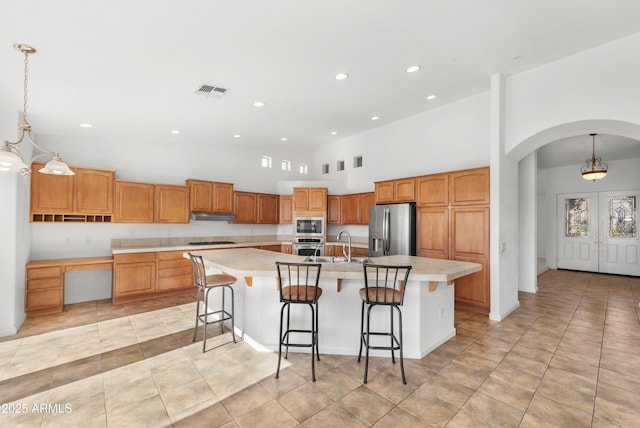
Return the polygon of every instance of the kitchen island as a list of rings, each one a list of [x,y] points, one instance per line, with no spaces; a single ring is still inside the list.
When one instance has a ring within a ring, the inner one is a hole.
[[[372,258],[372,262],[380,264],[409,264],[413,267],[408,280],[403,310],[404,354],[406,358],[421,358],[455,335],[454,318],[454,280],[481,270],[481,264],[408,256],[397,255]],[[249,248],[196,251],[192,253],[202,256],[208,268],[225,272],[239,278],[235,286],[236,328],[245,335],[245,339],[273,351],[277,350],[280,308],[277,279],[276,261],[291,262],[302,262],[304,257]],[[358,292],[363,286],[363,269],[361,263],[323,263],[320,279],[320,287],[324,290],[319,303],[319,338],[320,354],[357,355],[359,348],[359,338],[361,302]],[[379,309],[372,312],[372,330],[387,329],[389,310]],[[302,308],[292,308],[292,325],[308,324],[308,313]],[[371,355],[388,356],[388,351],[372,351]]]

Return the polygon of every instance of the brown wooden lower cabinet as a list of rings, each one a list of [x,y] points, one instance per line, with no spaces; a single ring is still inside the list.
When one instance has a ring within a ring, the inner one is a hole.
[[[293,252],[293,245],[291,244],[282,244],[281,247],[281,252],[287,254],[292,254]]]
[[[157,252],[122,254],[114,255],[114,265],[112,295],[112,300],[115,304],[189,292],[195,289],[192,281],[190,260],[182,258],[182,250],[173,252]]]
[[[28,315],[40,315],[61,312],[63,307],[63,296],[64,270],[59,266],[52,267],[32,268],[27,268],[26,273],[25,309]]]
[[[489,243],[490,211],[488,207],[482,206],[478,207],[451,208],[451,259],[461,261],[478,263],[483,265],[483,270],[455,281],[455,292],[456,302],[459,307],[466,307],[487,313],[490,309],[490,266],[489,261],[490,247]]]
[[[264,246],[260,246],[259,248],[265,250],[278,252],[282,252],[282,246],[280,245],[268,245]]]

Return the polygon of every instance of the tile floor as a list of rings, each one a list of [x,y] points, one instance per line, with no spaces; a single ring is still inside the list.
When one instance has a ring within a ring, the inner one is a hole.
[[[0,426],[170,426],[281,427],[374,426],[378,427],[457,426],[588,427],[637,426],[640,419],[640,278],[550,270],[539,276],[539,294],[519,293],[520,307],[501,323],[489,321],[485,315],[456,311],[457,336],[420,360],[404,360],[408,384],[401,384],[398,367],[387,358],[371,359],[368,385],[361,384],[363,368],[353,357],[322,355],[317,367],[317,383],[310,382],[309,355],[293,354],[278,380],[274,379],[276,354],[255,352],[247,343],[227,344],[231,337],[216,330],[208,353],[200,353],[200,343],[192,344],[193,295],[114,306],[105,301],[68,305],[62,314],[28,319],[17,335],[0,339]]]

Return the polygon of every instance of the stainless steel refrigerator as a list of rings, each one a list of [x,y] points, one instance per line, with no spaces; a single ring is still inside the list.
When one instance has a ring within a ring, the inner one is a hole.
[[[377,205],[369,207],[369,256],[373,257],[387,255],[416,255],[416,208],[415,203],[403,203],[401,204]]]

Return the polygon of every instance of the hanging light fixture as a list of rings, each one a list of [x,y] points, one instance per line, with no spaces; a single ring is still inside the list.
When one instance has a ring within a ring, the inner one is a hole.
[[[608,166],[606,163],[601,162],[601,158],[595,156],[595,136],[598,134],[590,134],[592,137],[592,157],[586,160],[586,162],[581,168],[582,178],[586,180],[591,180],[595,182],[596,180],[604,178],[607,174]]]
[[[42,168],[38,171],[42,173],[60,175],[76,175],[62,160],[59,153],[45,150],[36,144],[31,134],[31,125],[27,122],[28,78],[28,55],[37,52],[34,48],[28,45],[22,44],[14,44],[14,48],[24,54],[24,78],[23,119],[19,124],[20,136],[18,140],[14,142],[5,141],[4,145],[0,149],[0,171],[8,171],[19,172],[25,176],[29,176],[31,172],[29,165],[24,164],[24,159],[21,153],[17,147],[26,137],[35,148],[42,152],[33,157],[31,162],[42,157],[49,157],[53,158]]]

